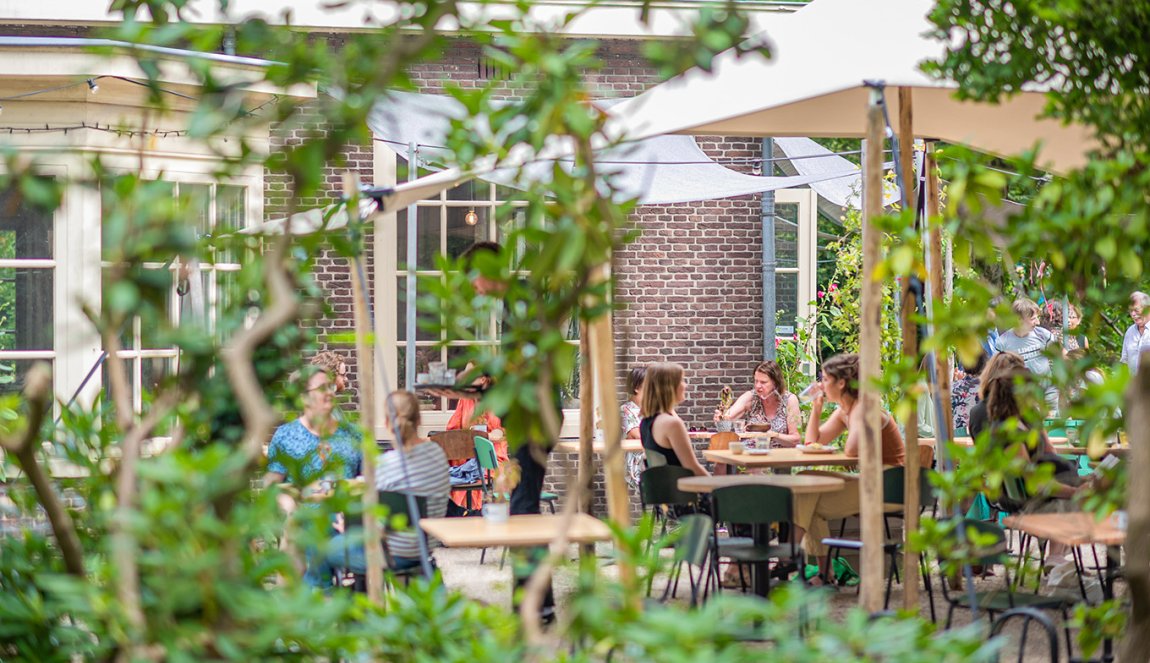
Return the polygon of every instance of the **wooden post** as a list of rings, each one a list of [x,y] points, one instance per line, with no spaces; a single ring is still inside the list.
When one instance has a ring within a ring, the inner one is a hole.
[[[884,532],[882,511],[881,458],[881,397],[874,383],[879,376],[881,359],[881,316],[882,300],[881,283],[873,277],[881,258],[881,231],[875,227],[875,220],[883,211],[882,163],[884,128],[880,91],[872,89],[867,110],[867,137],[864,158],[864,211],[862,223],[862,249],[863,253],[859,358],[859,401],[856,406],[863,410],[864,426],[860,433],[859,458],[860,523],[862,543],[860,606],[872,613],[882,609],[884,576],[883,559]]]
[[[629,497],[625,477],[626,473],[625,460],[621,442],[620,408],[615,391],[616,377],[611,314],[607,313],[589,323],[591,359],[592,369],[599,387],[599,401],[601,422],[604,432],[604,447],[603,460],[608,506],[608,518],[624,529],[630,525]],[[635,582],[634,570],[629,563],[620,562],[620,576],[625,586]],[[596,279],[604,280],[609,277],[610,263],[605,263],[597,268]]]
[[[927,176],[926,183],[926,213],[930,231],[930,271],[928,275],[934,300],[936,305],[944,301],[943,279],[942,236],[939,195],[940,191],[933,143],[927,143],[924,164]],[[947,439],[953,439],[953,417],[951,399],[952,372],[950,366],[949,353],[941,350],[935,352],[939,388],[938,392],[941,396],[940,408],[943,413],[943,421],[935,423],[936,431],[943,427],[947,432]]]
[[[918,529],[919,518],[920,486],[918,479],[920,464],[917,441],[918,437],[917,408],[913,408],[908,414],[904,424],[906,447],[904,502],[904,537]],[[914,165],[914,146],[912,92],[908,87],[899,87],[899,156],[906,199],[903,205],[917,206],[916,175]],[[903,355],[917,361],[918,354],[918,340],[917,327],[913,318],[916,311],[916,301],[910,291],[910,277],[904,275],[902,283],[900,319]],[[917,554],[908,546],[904,546],[903,575],[904,609],[917,611],[919,606],[919,587],[912,570],[917,568]]]
[[[1129,443],[1127,503],[1128,523],[1126,546],[1126,562],[1124,572],[1129,588],[1127,594],[1132,606],[1118,660],[1127,661],[1144,660],[1150,648],[1150,482],[1145,478],[1150,470],[1150,368],[1150,353],[1143,352],[1140,361],[1141,371],[1132,378],[1127,388],[1126,429]]]
[[[580,488],[581,503],[577,510],[590,515],[593,502],[593,489],[595,469],[593,447],[594,413],[594,379],[592,374],[589,338],[589,331],[587,323],[580,321],[580,364],[579,368],[580,382],[579,396],[580,400],[580,416],[578,467],[577,481]]]
[[[372,346],[369,342],[371,327],[365,302],[366,286],[360,278],[359,271],[350,260],[349,267],[352,284],[356,333],[357,372],[360,415],[360,424],[364,432],[361,449],[363,455],[362,472],[365,488],[363,492],[363,521],[368,599],[375,604],[380,604],[382,600],[384,558],[381,546],[379,522],[372,516],[378,503],[375,475],[375,459],[377,452],[375,438],[374,364]],[[343,178],[343,191],[345,198],[350,200],[347,215],[358,214],[358,179],[352,172],[345,172]]]

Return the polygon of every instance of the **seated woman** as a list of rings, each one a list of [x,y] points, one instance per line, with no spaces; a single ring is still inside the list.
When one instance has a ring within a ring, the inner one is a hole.
[[[394,409],[396,419],[387,423],[388,427],[398,426],[405,458],[401,462],[399,450],[392,450],[380,456],[375,489],[408,493],[427,498],[427,517],[444,517],[450,490],[449,467],[443,450],[434,442],[419,436],[420,411],[419,402],[415,395],[406,391],[395,391],[387,397]],[[332,539],[325,561],[328,569],[345,568],[356,573],[366,573],[366,558],[363,543],[363,530],[354,530]],[[421,564],[417,534],[410,530],[387,534],[387,543],[394,569],[399,570]]]
[[[795,447],[800,441],[799,424],[801,417],[798,397],[787,391],[785,380],[781,369],[775,361],[767,360],[758,365],[753,373],[754,387],[740,396],[726,412],[716,412],[715,420],[733,420],[745,417],[747,423],[771,434],[770,447]]]
[[[310,366],[297,377],[303,387],[302,414],[297,420],[282,425],[275,431],[267,451],[267,471],[263,479],[264,486],[286,482],[301,490],[315,483],[340,476],[350,479],[361,474],[361,456],[357,432],[347,426],[341,426],[333,414],[336,386],[335,375],[317,366]],[[308,546],[305,550],[305,563],[304,582],[311,586],[322,587],[331,585],[331,570],[324,568],[314,547]],[[289,514],[296,509],[295,501],[281,493],[279,504]],[[282,543],[291,549],[286,536]]]
[[[805,444],[825,445],[846,431],[847,437],[844,451],[847,456],[857,457],[865,413],[858,406],[859,359],[857,354],[843,354],[832,357],[824,363],[822,369],[821,390],[814,398],[805,437]],[[857,475],[840,475],[846,482],[842,489],[835,492],[794,496],[793,504],[796,535],[802,538],[804,550],[816,558],[820,572],[812,584],[820,584],[827,564],[827,551],[821,540],[829,536],[828,520],[847,517],[858,514],[860,509]],[[903,466],[906,459],[902,436],[893,417],[885,411],[881,413],[881,457],[884,466]],[[825,400],[835,402],[839,406],[825,422],[820,423]]]
[[[1021,356],[1005,351],[994,356],[986,368],[981,391],[982,401],[971,410],[971,434],[977,439],[985,430],[996,444],[1008,445],[1019,438],[1018,433],[1037,431],[1037,440],[1033,445],[1019,444],[1018,455],[1029,463],[1049,463],[1055,465],[1055,483],[1047,488],[1045,494],[1031,498],[1021,509],[1025,512],[1064,510],[1068,502],[1081,488],[1076,465],[1058,457],[1042,426],[1042,407],[1038,402],[1032,407],[1026,407],[1017,388],[1032,379],[1032,374],[1027,370]],[[1052,502],[1051,497],[1061,501]]]
[[[489,411],[477,412],[477,401],[469,398],[460,398],[455,409],[444,430],[475,430],[477,435],[485,437],[492,442],[495,449],[498,463],[503,464],[509,459],[507,442],[501,420]],[[465,490],[452,490],[451,501],[461,509],[472,509],[477,510],[483,506],[483,493]],[[471,470],[475,473],[468,479],[467,472],[461,474],[460,482],[469,483],[476,481],[475,477],[482,475],[477,461],[470,460],[449,461],[449,465],[469,465],[463,470]],[[480,380],[489,380],[481,377]]]
[[[698,462],[685,425],[674,410],[685,398],[686,384],[682,367],[673,363],[654,363],[647,368],[643,392],[641,412],[644,418],[640,422],[640,439],[649,459],[653,456],[664,460],[665,464],[684,467],[698,476],[710,476],[709,472]]]
[[[641,404],[646,371],[646,366],[637,366],[632,368],[628,376],[627,385],[629,399],[621,405],[621,426],[624,439],[640,439]],[[633,488],[637,488],[639,484],[639,478],[644,466],[644,456],[640,453],[628,453],[627,458],[627,482]]]

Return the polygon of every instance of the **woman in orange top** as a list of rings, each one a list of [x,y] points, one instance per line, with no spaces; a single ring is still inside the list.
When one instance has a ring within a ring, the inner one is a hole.
[[[472,399],[460,399],[456,409],[446,426],[446,430],[480,429],[476,433],[492,441],[495,448],[498,462],[502,464],[508,460],[508,451],[503,429],[500,419],[488,411],[476,413],[476,401]],[[462,508],[468,508],[468,491],[461,490],[457,491],[453,490],[450,499]],[[482,494],[471,493],[471,502],[477,508],[482,506]],[[458,465],[467,461],[455,461],[451,465]]]

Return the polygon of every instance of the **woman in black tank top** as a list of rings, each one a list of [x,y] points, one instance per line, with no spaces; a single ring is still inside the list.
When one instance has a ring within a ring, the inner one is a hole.
[[[683,467],[700,476],[709,476],[709,472],[699,463],[683,422],[675,413],[675,407],[684,399],[686,386],[681,365],[670,363],[656,363],[648,367],[643,394],[641,412],[644,418],[640,421],[640,438],[648,457],[661,456],[670,465]]]

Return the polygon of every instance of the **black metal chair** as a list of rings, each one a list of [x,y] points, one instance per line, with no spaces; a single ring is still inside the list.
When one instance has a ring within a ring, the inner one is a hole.
[[[793,562],[800,571],[805,568],[803,553],[792,536],[788,543],[780,545],[766,544],[767,532],[772,524],[791,523],[793,518],[791,490],[782,487],[762,485],[741,485],[719,488],[712,493],[712,510],[716,523],[713,529],[715,546],[714,565],[717,573],[718,558],[724,557],[739,565],[741,577],[743,564],[751,565],[757,571],[754,577],[755,589],[764,595],[769,593],[771,573],[766,572],[766,566],[773,558],[781,563]],[[750,543],[719,539],[717,525],[720,521],[735,525],[749,525],[759,534]]]
[[[693,476],[692,471],[676,466],[663,465],[649,468],[640,473],[639,490],[642,509],[646,511],[650,508],[653,517],[661,522],[660,537],[666,534],[670,517],[679,515],[694,507],[695,495],[679,490],[677,485],[678,479]],[[648,596],[652,587],[653,577],[648,582]],[[673,583],[669,581],[669,587],[677,587],[677,577]],[[672,589],[672,597],[676,590]],[[651,545],[650,540],[647,545]]]
[[[993,620],[990,633],[991,637],[999,636],[1010,620],[1022,620],[1022,628],[1018,643],[1018,663],[1023,663],[1025,657],[1033,660],[1033,656],[1027,657],[1027,642],[1031,623],[1036,622],[1044,631],[1046,635],[1046,645],[1050,655],[1050,663],[1058,663],[1060,659],[1057,629],[1051,620],[1041,612],[1032,608],[1023,607],[1011,609],[1004,612]]]
[[[1006,556],[1008,551],[1004,529],[996,525],[978,520],[963,519],[958,526],[963,528],[962,537],[970,551],[967,563],[985,565],[1002,564],[1004,576],[1003,588],[974,591],[972,605],[971,594],[964,590],[952,593],[944,569],[945,564],[938,564],[943,598],[949,603],[945,628],[949,628],[956,608],[984,610],[992,620],[998,615],[1017,608],[1028,608],[1038,610],[1057,610],[1063,615],[1064,631],[1068,651],[1072,651],[1072,642],[1069,627],[1069,608],[1075,602],[1073,598],[1055,595],[1040,595],[1036,593],[1017,592],[1011,582]],[[957,530],[950,533],[946,545],[958,547],[960,534]],[[990,540],[974,549],[972,541],[988,539]]]

